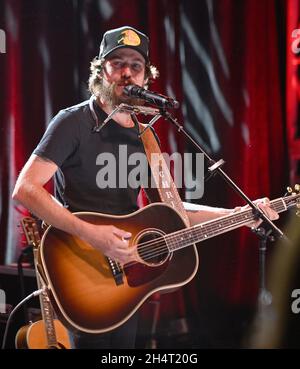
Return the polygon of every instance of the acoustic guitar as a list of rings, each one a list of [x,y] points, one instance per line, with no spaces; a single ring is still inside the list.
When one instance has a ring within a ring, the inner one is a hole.
[[[46,289],[40,294],[40,305],[43,319],[20,328],[16,335],[15,342],[16,348],[21,349],[67,349],[71,348],[68,333],[66,329],[59,320],[54,319],[52,308]],[[41,288],[44,284],[39,275],[37,264],[37,251],[40,244],[40,238],[38,228],[35,220],[30,217],[24,217],[21,222],[27,241],[28,245],[32,245],[33,247],[34,260],[38,287]]]
[[[39,250],[39,260],[50,291],[49,296],[59,318],[65,325],[90,333],[100,333],[112,330],[126,322],[150,295],[158,291],[171,289],[182,286],[190,281],[197,272],[199,261],[195,243],[211,238],[242,226],[255,219],[251,208],[199,224],[192,227],[186,228],[180,214],[170,206],[163,203],[154,203],[129,215],[119,216],[113,216],[99,213],[85,212],[74,213],[78,218],[91,223],[101,225],[113,225],[132,233],[132,237],[129,242],[129,247],[134,247],[137,261],[122,266],[79,238],[53,227],[49,226],[43,236]],[[278,212],[282,212],[295,205],[299,205],[299,194],[294,194],[271,201],[271,206]]]

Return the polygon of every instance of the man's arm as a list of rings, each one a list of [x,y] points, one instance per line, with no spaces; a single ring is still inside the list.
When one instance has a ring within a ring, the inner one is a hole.
[[[105,255],[109,256],[122,263],[128,262],[133,259],[133,250],[128,247],[128,242],[120,239],[130,237],[130,233],[112,226],[97,226],[81,220],[75,216],[67,209],[59,205],[43,187],[53,176],[58,168],[54,162],[37,156],[33,154],[28,161],[22,170],[19,176],[14,189],[12,197],[21,203],[33,213],[48,224],[79,237],[87,242],[97,249],[101,250]]]
[[[77,236],[80,236],[83,222],[70,213],[67,209],[61,207],[43,187],[53,176],[57,169],[56,164],[49,160],[41,158],[35,155],[32,155],[22,170],[19,176],[14,189],[12,197],[21,203],[33,213],[48,224],[50,224],[69,233],[76,233]]]
[[[191,203],[183,202],[184,207],[187,212],[190,222],[191,225],[202,223],[206,221],[215,219],[222,216],[228,215],[234,212],[236,210],[232,209],[231,209],[212,207],[204,205],[194,204]]]

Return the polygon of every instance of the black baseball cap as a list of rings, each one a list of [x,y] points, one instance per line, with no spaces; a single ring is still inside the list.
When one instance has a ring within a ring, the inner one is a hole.
[[[104,58],[112,52],[117,49],[125,47],[134,49],[140,53],[144,58],[147,64],[149,61],[149,39],[146,35],[132,27],[128,26],[124,26],[119,28],[110,30],[104,33],[100,46],[99,59]]]

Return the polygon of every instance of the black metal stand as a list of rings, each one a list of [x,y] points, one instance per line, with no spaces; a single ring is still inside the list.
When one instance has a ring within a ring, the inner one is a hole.
[[[267,230],[262,225],[258,228],[253,228],[252,231],[258,236],[259,240],[259,287],[258,302],[258,306],[257,306],[259,314],[263,314],[267,307],[269,307],[272,303],[272,297],[271,293],[267,290],[266,285],[266,276],[265,269],[266,261],[267,241],[268,239],[273,242],[275,240],[271,233],[272,233],[272,230]]]

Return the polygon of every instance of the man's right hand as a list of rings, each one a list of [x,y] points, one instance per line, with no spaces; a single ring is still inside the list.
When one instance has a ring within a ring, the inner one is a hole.
[[[129,247],[129,243],[128,241],[131,237],[131,233],[127,232],[112,225],[97,225],[86,223],[83,234],[81,237],[93,247],[101,252],[105,255],[122,264],[122,265],[132,261],[136,260],[135,255],[135,247]]]

